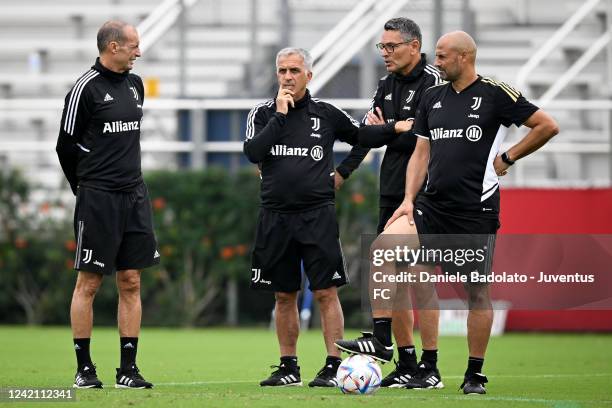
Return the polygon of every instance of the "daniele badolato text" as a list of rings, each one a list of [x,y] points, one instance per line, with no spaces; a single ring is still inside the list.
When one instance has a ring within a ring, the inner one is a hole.
[[[543,283],[595,283],[595,275],[578,273],[570,274],[553,274],[540,271],[538,274],[528,274],[501,272],[482,272],[486,270],[487,247],[475,249],[443,249],[411,248],[404,246],[398,246],[394,248],[373,250],[371,261],[371,280],[375,283],[524,283],[528,282]],[[419,266],[425,264],[443,264],[443,273],[433,273],[429,271],[418,271]],[[378,268],[391,264],[404,268],[411,267],[410,271],[403,271],[394,273],[384,272]],[[467,268],[474,267],[470,273]]]
[[[491,272],[486,274],[476,271],[468,273],[456,272],[433,273],[426,271],[414,271],[408,272],[404,271],[394,274],[390,274],[380,271],[376,271],[372,273],[372,279],[374,283],[523,283],[534,281],[537,283],[591,283],[595,282],[595,277],[591,274],[546,274],[543,272],[539,272],[539,276],[533,276],[525,274],[501,272],[502,273]]]

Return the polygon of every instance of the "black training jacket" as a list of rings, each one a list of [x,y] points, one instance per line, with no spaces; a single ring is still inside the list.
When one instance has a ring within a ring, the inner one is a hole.
[[[56,149],[61,166],[74,193],[79,185],[106,190],[125,191],[132,190],[142,182],[140,144],[140,132],[144,94],[144,87],[140,77],[130,73],[116,73],[105,68],[100,62],[98,58],[90,70],[81,76],[66,96]]]
[[[404,199],[406,171],[407,165],[416,145],[416,135],[411,131],[395,134],[394,129],[395,121],[415,118],[418,105],[425,90],[434,85],[442,83],[439,72],[434,66],[427,64],[425,53],[421,55],[421,62],[406,76],[392,73],[380,79],[377,89],[371,104],[370,111],[374,111],[376,107],[380,108],[387,123],[383,125],[364,126],[360,132],[359,141],[361,146],[371,148],[387,146],[380,171],[380,207],[397,207]],[[386,128],[385,132],[376,131],[376,128]],[[361,123],[365,124],[366,116]]]
[[[295,107],[290,107],[287,115],[276,112],[275,98],[254,106],[247,117],[246,138],[244,145],[244,153],[250,161],[259,165],[261,170],[261,207],[280,212],[299,212],[334,203],[335,194],[334,185],[334,175],[336,170],[346,179],[359,164],[365,154],[360,153],[363,149],[356,146],[338,167],[334,169],[333,145],[336,139],[355,145],[358,141],[359,123],[344,111],[331,104],[311,97],[307,90],[305,97],[295,103]]]

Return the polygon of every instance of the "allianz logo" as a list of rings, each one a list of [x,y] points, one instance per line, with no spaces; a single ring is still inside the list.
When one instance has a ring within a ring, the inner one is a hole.
[[[314,161],[320,161],[323,157],[323,148],[318,145],[312,146],[310,149],[305,147],[290,147],[286,145],[273,145],[269,153],[274,156],[295,156],[306,157],[310,156]]]
[[[115,121],[111,122],[104,122],[103,133],[114,133],[130,131],[135,130],[140,130],[139,124],[140,126],[140,121],[131,121],[127,122],[119,121]]]
[[[436,128],[430,130],[431,138],[433,140],[443,139],[464,138],[464,137],[470,141],[475,142],[479,140],[482,136],[482,130],[478,125],[473,125],[466,128],[464,134],[464,129],[452,129]]]

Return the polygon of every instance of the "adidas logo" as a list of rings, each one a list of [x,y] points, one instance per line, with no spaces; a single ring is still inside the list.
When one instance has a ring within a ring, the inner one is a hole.
[[[130,387],[131,387],[134,381],[134,380],[126,376],[122,375],[120,379],[118,379],[117,383],[120,384]]]
[[[159,252],[156,250],[154,254],[154,259],[159,258],[160,256]]]
[[[296,377],[292,374],[289,375],[284,377],[279,380],[285,385],[298,382],[298,378]]]
[[[130,342],[129,342],[122,347],[125,349],[134,349],[134,345]]]
[[[432,109],[437,109],[442,108],[441,102],[439,101],[435,104],[434,104]]]
[[[375,353],[376,351],[373,345],[372,341],[368,340],[369,341],[358,341],[357,344],[360,350],[360,353]]]
[[[342,279],[342,278],[337,271],[336,271],[333,276],[332,279],[333,280]]]
[[[389,95],[386,95],[384,99],[390,101],[392,100],[392,94],[387,94]]]
[[[111,96],[107,93],[104,98],[104,102],[110,101],[114,100],[112,96]]]
[[[75,350],[79,350],[82,348],[77,344],[75,344],[74,347]]]

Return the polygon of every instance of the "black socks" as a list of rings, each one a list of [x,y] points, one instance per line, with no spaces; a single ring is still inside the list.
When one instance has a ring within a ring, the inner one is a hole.
[[[73,341],[76,354],[77,362],[77,366],[80,368],[86,365],[92,367],[94,366],[91,360],[90,353],[90,338],[74,338]]]
[[[397,348],[398,351],[399,361],[403,366],[412,367],[416,367],[417,363],[415,345],[400,347]]]
[[[392,318],[373,318],[373,333],[374,337],[380,341],[384,346],[392,346],[391,335],[391,326]]]
[[[135,365],[136,361],[137,348],[138,344],[138,337],[121,337],[120,340],[121,353],[120,368],[125,369],[130,368]],[[78,367],[80,368],[86,365],[93,367],[90,355],[90,338],[74,338],[73,341],[76,354]]]
[[[293,368],[297,369],[299,368],[297,364],[298,361],[297,356],[281,356],[280,360],[281,362],[281,366],[283,366],[289,368]]]
[[[120,337],[121,354],[121,358],[120,365],[121,369],[128,369],[135,365],[136,359],[138,341],[138,337]]]
[[[335,368],[337,369],[342,361],[343,360],[339,357],[331,356],[327,355],[325,365],[327,366],[331,364],[333,368]]]
[[[471,375],[471,374],[482,373],[482,368],[484,363],[484,359],[482,358],[473,357],[469,357],[468,362],[468,367],[465,373],[466,376]]]
[[[438,350],[436,349],[432,350],[428,350],[422,349],[421,361],[427,362],[433,368],[437,368],[437,356]]]

